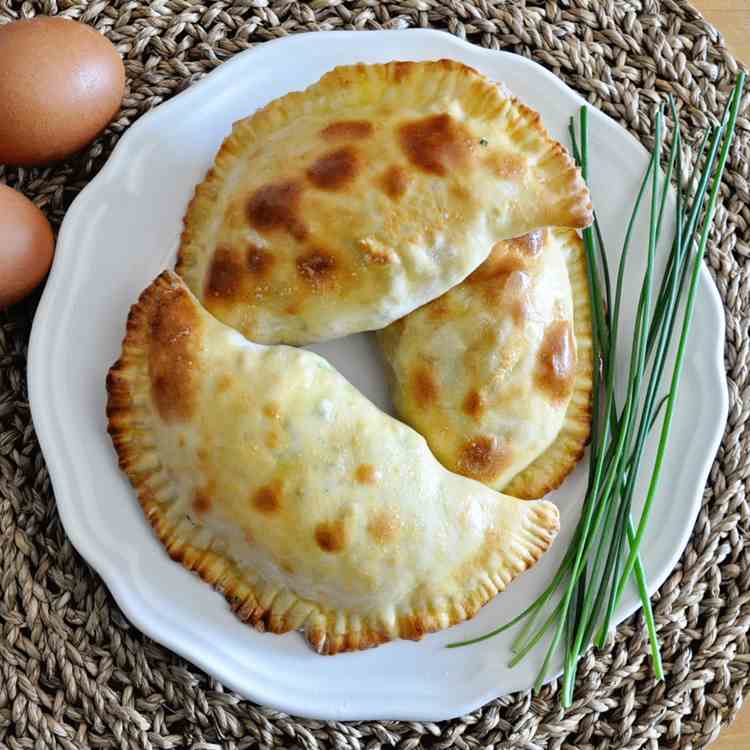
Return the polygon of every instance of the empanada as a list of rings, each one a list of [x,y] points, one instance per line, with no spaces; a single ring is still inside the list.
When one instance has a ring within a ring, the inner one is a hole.
[[[206,313],[176,275],[166,271],[145,291],[130,312],[121,359],[111,369],[107,382],[109,430],[122,467],[135,487],[146,515],[171,556],[222,591],[239,617],[259,628],[281,633],[300,628],[316,651],[329,654],[374,646],[398,637],[415,639],[468,618],[539,558],[558,531],[556,506],[543,500],[525,504],[442,468],[417,432],[379,411],[319,355],[297,348],[253,344]]]
[[[591,323],[584,251],[580,237],[572,230],[546,229],[497,244],[488,259],[460,285],[377,334],[391,369],[393,399],[398,413],[426,438],[433,452],[446,467],[518,498],[537,498],[557,487],[580,460],[590,433],[592,374]]]
[[[589,194],[581,176],[562,146],[550,138],[537,115],[473,69],[452,60],[338,67],[304,91],[287,94],[234,126],[188,208],[176,271],[213,315],[258,343],[305,344],[383,327],[458,284],[487,257],[495,242],[544,226],[584,227],[593,219]]]

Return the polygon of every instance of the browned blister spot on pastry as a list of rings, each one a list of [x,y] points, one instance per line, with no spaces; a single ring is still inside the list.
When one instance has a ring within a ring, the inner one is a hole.
[[[443,295],[430,303],[425,308],[430,319],[431,320],[436,322],[450,318],[450,306],[448,302],[447,295]]]
[[[300,277],[311,286],[316,289],[326,286],[333,280],[337,269],[337,262],[335,257],[330,253],[321,249],[316,249],[297,258],[296,265],[297,271]]]
[[[343,120],[332,123],[320,131],[320,134],[324,139],[332,141],[349,140],[362,140],[372,136],[374,129],[372,123],[366,120]]]
[[[467,282],[473,285],[486,283],[488,282],[500,288],[504,285],[508,274],[518,271],[527,271],[533,263],[533,259],[540,251],[544,241],[542,232],[536,231],[522,237],[496,243],[487,259],[467,278]]]
[[[369,521],[367,527],[368,534],[379,544],[383,544],[392,541],[398,533],[399,527],[399,518],[392,512],[383,510],[376,513]]]
[[[449,193],[454,200],[456,206],[461,206],[470,203],[472,192],[463,185],[456,183],[452,183],[449,188]]]
[[[246,269],[254,278],[263,278],[268,275],[274,263],[275,259],[271,253],[256,246],[252,245],[248,248],[246,255]]]
[[[535,384],[553,400],[562,400],[568,398],[572,392],[576,370],[576,356],[573,335],[569,321],[564,320],[552,321],[547,327],[542,344],[539,351],[535,373]]]
[[[425,635],[431,631],[422,616],[418,615],[406,615],[399,619],[400,634],[403,639],[414,640],[419,640]]]
[[[200,320],[194,304],[185,288],[175,288],[164,292],[150,319],[150,339],[148,363],[152,399],[159,415],[165,422],[188,421],[194,413],[197,399],[194,356],[200,346]]]
[[[484,406],[481,394],[476,389],[472,389],[467,392],[462,405],[462,409],[465,414],[475,419],[479,419],[484,411]]]
[[[390,263],[394,254],[391,249],[382,246],[367,239],[361,239],[357,241],[357,246],[364,261],[369,265],[383,266]]]
[[[280,408],[278,404],[274,402],[265,403],[262,409],[264,415],[270,419],[279,419],[280,415]]]
[[[315,540],[320,549],[328,553],[337,553],[342,551],[348,543],[349,539],[349,532],[342,518],[332,522],[323,522],[317,525],[315,531]]]
[[[483,435],[474,438],[466,443],[460,451],[458,458],[458,469],[461,474],[480,481],[493,481],[511,461],[511,450],[499,441],[496,436]]]
[[[463,125],[447,114],[436,114],[404,124],[399,129],[400,144],[410,162],[422,171],[444,177],[452,173],[465,168],[469,165],[474,145],[470,133]]]
[[[252,506],[258,511],[266,515],[272,515],[280,510],[282,502],[282,484],[280,480],[275,480],[270,483],[259,488],[252,496]]]
[[[486,280],[480,287],[481,293],[488,308],[493,308],[497,306],[503,295],[507,278],[507,274],[497,276]]]
[[[356,467],[355,475],[356,481],[361,484],[373,485],[377,479],[377,472],[375,468],[372,464],[361,464]]]
[[[360,169],[360,159],[356,151],[350,147],[344,147],[328,153],[317,159],[309,168],[306,173],[308,178],[317,188],[325,190],[338,190],[350,183],[355,179]]]
[[[278,448],[280,444],[280,437],[279,433],[275,430],[271,430],[266,434],[265,441],[266,447],[270,450],[274,450]]]
[[[299,215],[303,189],[301,184],[293,180],[284,180],[278,182],[265,185],[257,189],[250,198],[247,204],[247,215],[251,225],[257,230],[263,232],[285,231],[290,234],[296,239],[302,241],[307,235],[307,230]]]
[[[241,289],[241,282],[244,269],[241,264],[230,249],[221,246],[216,249],[210,265],[204,291],[205,297],[230,300],[238,296]]]
[[[395,82],[400,83],[410,75],[414,67],[414,63],[406,61],[397,61],[392,64],[393,77]]]
[[[526,162],[522,155],[506,152],[495,152],[490,154],[485,158],[484,163],[488,170],[496,177],[503,180],[512,180],[517,179],[524,175],[526,168]]]
[[[199,488],[194,494],[192,502],[192,509],[198,514],[204,514],[210,510],[212,505],[212,498],[209,492],[208,488]]]
[[[403,335],[406,329],[407,324],[406,319],[407,316],[398,319],[389,325],[389,332],[394,333],[394,338],[397,338]]]
[[[185,547],[177,546],[177,542],[166,543],[166,548],[167,552],[172,560],[178,562],[182,563],[185,559],[187,551]]]
[[[200,470],[207,473],[210,471],[211,465],[211,455],[209,451],[205,445],[198,448],[196,454],[199,465]]]
[[[385,170],[380,176],[378,180],[378,184],[384,193],[393,201],[397,201],[403,196],[407,189],[409,182],[409,174],[404,168],[398,165],[392,165]]]
[[[222,373],[224,374],[219,375],[216,381],[215,389],[217,394],[223,394],[229,391],[232,387],[234,383],[232,376],[227,373]]]
[[[382,266],[390,263],[390,257],[389,252],[377,250],[368,250],[363,253],[365,259],[368,264]]]
[[[411,379],[411,384],[412,390],[416,403],[420,406],[424,408],[428,407],[436,402],[439,396],[439,386],[430,368],[424,364],[420,364],[414,369]]]

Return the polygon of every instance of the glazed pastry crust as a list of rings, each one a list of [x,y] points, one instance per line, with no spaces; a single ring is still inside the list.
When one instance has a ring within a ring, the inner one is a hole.
[[[306,90],[283,96],[234,126],[204,181],[198,186],[186,216],[176,270],[205,307],[218,318],[258,343],[305,344],[383,327],[447,291],[480,265],[496,242],[545,226],[585,227],[593,218],[588,190],[566,150],[546,132],[537,115],[478,72],[453,60],[338,67]]]
[[[487,261],[460,285],[377,334],[390,367],[393,398],[398,414],[425,437],[434,453],[446,467],[516,497],[527,499],[540,497],[558,486],[579,462],[590,434],[592,376],[591,321],[587,288],[585,255],[581,239],[573,230],[547,229],[497,244]]]
[[[325,654],[368,648],[396,638],[414,639],[467,619],[539,558],[557,533],[559,521],[555,505],[544,501],[522,502],[443,469],[416,432],[381,412],[322,359],[302,349],[254,345],[207,314],[176,275],[166,271],[146,290],[131,310],[121,356],[108,375],[108,427],[121,467],[135,487],[144,513],[171,557],[223,592],[238,617],[259,629],[281,634],[299,628],[316,651]]]
[[[592,414],[593,360],[592,323],[587,276],[587,262],[582,242],[577,237],[571,244],[567,259],[567,266],[572,295],[574,319],[574,332],[576,344],[576,372],[572,390],[561,429],[550,446],[504,487],[503,491],[515,497],[526,499],[539,498],[558,488],[582,458],[590,438]]]

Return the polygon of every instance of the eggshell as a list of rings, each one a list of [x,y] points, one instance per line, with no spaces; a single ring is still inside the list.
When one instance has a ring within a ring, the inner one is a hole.
[[[4,185],[0,185],[0,308],[13,304],[29,294],[42,280],[50,268],[54,250],[54,237],[50,225],[42,211],[20,193]]]
[[[120,106],[124,90],[125,76],[122,60],[113,45],[94,29],[84,24],[60,18],[39,17],[31,20],[16,21],[0,27],[0,164],[17,165],[38,165],[60,160],[83,148],[108,124]]]

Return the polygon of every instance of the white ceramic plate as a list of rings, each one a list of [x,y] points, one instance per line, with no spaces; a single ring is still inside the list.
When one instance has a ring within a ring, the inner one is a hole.
[[[298,715],[331,719],[394,719],[439,720],[467,713],[494,697],[531,686],[542,657],[539,651],[515,669],[508,668],[510,634],[467,649],[446,650],[444,644],[479,634],[497,625],[530,603],[549,580],[573,532],[585,483],[585,464],[552,497],[562,509],[562,531],[550,554],[467,623],[417,642],[397,642],[366,652],[324,658],[313,653],[296,632],[282,637],[257,633],[234,618],[220,595],[169,559],[145,522],[131,487],[118,469],[105,426],[105,374],[118,355],[128,308],[159,271],[173,262],[186,203],[234,121],[286,92],[308,86],[336,64],[449,57],[464,61],[500,81],[541,114],[552,134],[566,144],[566,125],[583,101],[549,72],[520,56],[481,49],[437,31],[302,34],[268,43],[237,56],[192,88],[142,118],[124,135],[107,165],[74,202],[61,229],[54,266],[34,322],[29,355],[29,390],[35,426],[49,467],[61,517],[73,544],[103,578],[124,612],[137,627],[251,699]],[[719,296],[704,269],[669,455],[643,553],[652,593],[673,568],[686,543],[699,508],[702,490],[726,420],[727,400],[723,367],[723,316]],[[590,118],[594,200],[611,251],[618,249],[633,194],[648,159],[642,147],[613,121],[595,110]],[[328,357],[373,400],[389,410],[382,368],[369,335],[360,335],[314,348]],[[631,318],[641,269],[637,266],[627,281],[625,319]],[[636,592],[628,591],[617,614],[618,623],[637,608]],[[645,222],[640,226],[633,256],[643,256]]]

